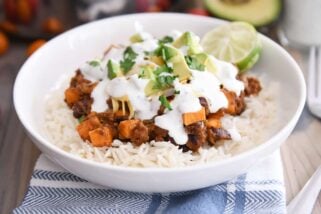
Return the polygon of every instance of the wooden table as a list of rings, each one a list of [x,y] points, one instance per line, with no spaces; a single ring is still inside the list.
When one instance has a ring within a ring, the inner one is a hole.
[[[23,198],[28,185],[34,164],[40,153],[38,149],[33,145],[31,141],[26,135],[14,111],[12,100],[12,89],[15,77],[20,67],[25,60],[25,52],[26,44],[21,42],[16,42],[12,44],[9,52],[5,55],[0,57],[0,155],[0,213],[4,214],[9,212],[20,203]],[[321,163],[321,121],[310,114],[306,108],[305,108],[297,126],[292,134],[289,138],[283,145],[281,149],[284,167],[285,183],[287,194],[287,201],[290,201],[298,192]],[[299,51],[289,50],[302,67],[303,71],[307,71],[307,51]],[[321,198],[319,198],[315,208],[314,213],[321,213]]]

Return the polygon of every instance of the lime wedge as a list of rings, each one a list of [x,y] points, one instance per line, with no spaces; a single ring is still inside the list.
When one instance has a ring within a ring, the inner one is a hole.
[[[254,27],[248,23],[242,22],[232,22],[232,23],[220,26],[206,33],[202,39],[201,44],[205,52],[212,55],[221,60],[233,63],[239,68],[240,72],[243,72],[251,68],[258,61],[262,49],[261,46],[261,42],[257,33]]]

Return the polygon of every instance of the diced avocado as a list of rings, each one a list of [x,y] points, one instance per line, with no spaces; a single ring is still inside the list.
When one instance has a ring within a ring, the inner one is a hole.
[[[212,58],[208,54],[202,53],[198,53],[200,54],[196,54],[195,57],[198,61],[204,65],[205,65],[207,71],[214,73],[216,73],[217,69],[217,68]]]
[[[150,57],[150,61],[151,61],[160,66],[163,65],[164,65],[164,59],[163,61],[162,57],[158,56],[153,56],[155,55],[151,56]]]
[[[164,51],[166,55],[167,60],[167,64],[172,64],[173,71],[174,75],[177,75],[180,81],[182,81],[188,79],[191,75],[190,69],[189,68],[186,62],[183,54],[179,50],[174,47],[169,45],[165,45],[164,47]]]
[[[154,75],[153,70],[154,70],[154,66],[153,66],[149,64],[141,66],[141,70],[139,74],[139,77],[145,79],[154,79]]]
[[[185,46],[189,49],[187,49],[187,54],[190,55],[196,54],[202,52],[202,50],[201,46],[199,42],[199,39],[194,33],[190,32],[185,32],[178,38],[174,41],[172,45],[177,48],[181,48],[181,47]]]
[[[242,0],[244,1],[236,0],[204,0],[206,6],[209,11],[215,15],[222,18],[234,21],[245,21],[250,23],[256,26],[261,26],[266,25],[274,21],[279,17],[281,10],[281,0]]]
[[[137,33],[135,34],[130,37],[130,41],[133,43],[136,43],[143,42],[143,39],[139,33]]]
[[[154,88],[154,81],[152,80],[150,81],[149,81],[144,90],[146,96],[149,96],[157,93],[158,91],[159,93],[159,90]]]
[[[114,62],[111,60],[109,60],[107,64],[107,75],[109,79],[112,79],[120,75],[121,75],[120,68],[119,64],[115,62]]]

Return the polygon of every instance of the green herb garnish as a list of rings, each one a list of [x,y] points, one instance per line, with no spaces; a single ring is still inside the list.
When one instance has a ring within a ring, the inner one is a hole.
[[[164,37],[157,42],[160,44],[171,43],[175,40],[173,38],[169,36],[166,36]]]
[[[120,66],[123,71],[124,74],[127,74],[131,69],[134,65],[135,63],[134,59],[135,60],[138,55],[139,54],[135,53],[131,47],[127,47],[125,51],[124,52],[123,56],[123,60],[120,61]]]
[[[163,106],[169,110],[172,110],[172,108],[169,102],[166,97],[167,96],[162,95],[159,97],[159,101],[160,101],[162,106]]]
[[[172,73],[173,71],[173,69],[172,68],[167,66],[168,65],[163,65],[158,67],[154,70],[154,74],[157,75],[158,75],[165,72],[166,73]]]
[[[176,90],[175,89],[174,94],[180,94],[180,91]]]
[[[176,77],[174,76],[163,75],[161,76],[157,76],[155,79],[155,80],[154,84],[153,89],[160,90],[162,90],[172,87],[174,81]]]
[[[107,74],[109,79],[111,80],[116,77],[117,77],[117,75],[115,71],[116,70],[115,66],[111,60],[109,60],[107,64],[107,68],[108,72]]]
[[[96,67],[100,65],[100,62],[97,60],[91,60],[93,61],[89,61],[88,64],[91,66]]]
[[[185,56],[185,60],[190,69],[196,69],[194,70],[204,71],[205,69],[205,65],[200,63],[195,57],[191,56]]]
[[[79,124],[80,123],[84,121],[86,117],[83,115],[79,118],[78,119]]]

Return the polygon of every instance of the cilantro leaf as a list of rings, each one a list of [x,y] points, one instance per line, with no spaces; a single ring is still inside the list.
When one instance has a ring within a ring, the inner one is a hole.
[[[120,61],[120,66],[123,71],[124,74],[127,74],[131,69],[134,65],[135,63],[136,62],[130,59],[125,59]]]
[[[162,58],[165,62],[169,60],[172,56],[173,57],[169,52],[167,48],[162,44],[154,51],[154,55],[162,57]]]
[[[157,42],[160,44],[171,43],[175,40],[173,38],[169,36],[166,36],[164,37]]]
[[[157,76],[155,79],[155,80],[154,84],[153,89],[161,90],[166,89],[170,87],[172,87],[174,81],[176,77],[174,76],[167,76],[163,75],[161,76]]]
[[[205,69],[205,65],[200,63],[195,57],[191,56],[185,56],[185,60],[190,69],[196,69],[194,70],[204,71]]]
[[[123,55],[124,59],[130,59],[132,60],[137,59],[135,58],[139,55],[138,54],[134,52],[132,48],[130,46],[126,48]]]
[[[135,53],[131,47],[127,47],[124,52],[123,55],[123,60],[120,61],[120,66],[124,73],[125,74],[126,74],[131,70],[135,63],[135,61],[134,61],[138,55],[139,54]]]
[[[175,90],[174,93],[175,94],[180,94],[180,91],[179,90]]]
[[[91,60],[93,61],[89,61],[88,64],[93,67],[96,67],[100,65],[100,62],[97,60]]]
[[[162,95],[159,97],[159,101],[160,101],[162,106],[163,106],[169,110],[172,110],[172,108],[169,101],[167,100],[166,96]]]
[[[154,69],[154,74],[157,75],[158,75],[164,72],[167,73],[172,73],[173,71],[173,69],[172,68],[167,66],[168,65],[163,65],[158,67],[157,67],[155,71]]]

